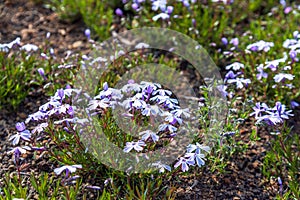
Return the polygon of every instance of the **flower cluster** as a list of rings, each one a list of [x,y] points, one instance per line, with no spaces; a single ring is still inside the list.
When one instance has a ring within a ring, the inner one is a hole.
[[[251,113],[250,116],[254,116],[257,121],[256,123],[264,122],[268,124],[269,125],[276,125],[282,123],[283,123],[284,120],[289,119],[289,116],[293,116],[292,111],[293,110],[287,110],[285,105],[281,104],[280,102],[276,102],[275,106],[273,108],[268,106],[267,104],[258,102],[253,108],[254,112]]]
[[[127,141],[123,151],[127,153],[134,150],[138,152],[143,150],[152,144],[154,144],[164,139],[170,140],[176,136],[178,130],[185,120],[190,117],[189,109],[180,107],[178,101],[170,90],[163,88],[160,84],[142,81],[141,83],[136,83],[130,79],[127,84],[120,89],[115,89],[110,87],[105,82],[102,90],[94,97],[87,96],[88,102],[86,110],[90,116],[100,114],[104,112],[108,109],[114,109],[120,106],[126,111],[121,115],[130,120],[148,120],[150,124],[154,127],[153,120],[159,117],[164,121],[158,125],[155,130],[145,130],[138,133],[138,139],[134,141]],[[61,129],[67,133],[76,133],[76,124],[84,125],[89,123],[89,118],[80,119],[76,116],[77,108],[71,103],[77,99],[73,96],[79,96],[82,91],[67,86],[65,89],[58,89],[54,95],[50,97],[48,102],[40,106],[37,112],[29,115],[25,122],[16,123],[17,134],[13,135],[10,139],[14,145],[18,145],[20,140],[35,143],[36,138],[41,138],[55,127]],[[182,171],[188,171],[188,165],[194,165],[196,162],[198,166],[204,165],[204,154],[199,150],[202,149],[208,151],[209,147],[198,144],[195,145],[189,144],[186,155],[176,163],[175,167],[181,166]],[[69,175],[75,172],[77,168],[82,168],[82,165],[76,163],[73,165],[67,165],[54,169],[55,173],[59,175],[64,171],[66,172],[65,181],[75,179]],[[15,158],[19,160],[20,154],[25,153],[26,149],[42,151],[48,150],[46,146],[37,147],[32,145],[31,147],[18,147],[14,149]],[[38,123],[31,131],[26,129],[25,123],[27,124],[31,122]],[[162,172],[161,167],[170,171],[171,167],[162,163],[156,166]],[[141,116],[136,119],[135,116]]]
[[[115,109],[116,107],[121,106],[125,110],[122,116],[131,120],[136,120],[135,116],[140,116],[137,120],[149,120],[151,127],[155,127],[154,118],[160,117],[164,119],[163,123],[159,124],[157,128],[153,128],[139,132],[139,138],[133,141],[127,141],[123,151],[127,153],[133,150],[139,152],[144,150],[150,144],[156,143],[161,139],[171,139],[175,137],[179,128],[184,122],[184,120],[190,117],[189,108],[181,108],[177,99],[172,97],[173,93],[169,90],[162,87],[160,84],[156,83],[142,81],[141,83],[135,83],[134,80],[129,80],[127,84],[123,86],[120,90],[108,87],[107,83],[104,83],[102,91],[90,101],[89,107],[88,109],[90,113],[102,113],[109,108]],[[183,160],[188,160],[188,165],[193,165],[193,158],[199,166],[204,165],[204,154],[200,153],[199,149],[195,150],[199,147],[204,148],[207,152],[210,148],[199,144],[196,148],[191,149],[191,143],[187,150],[185,157],[180,158],[180,161],[174,167],[181,165],[184,172],[188,170]],[[170,171],[171,167],[162,163],[154,163],[160,170],[162,172],[166,169]]]

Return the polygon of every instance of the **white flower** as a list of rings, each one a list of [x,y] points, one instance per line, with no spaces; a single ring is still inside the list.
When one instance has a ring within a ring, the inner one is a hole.
[[[76,172],[77,168],[81,169],[82,167],[82,165],[70,165],[72,166],[68,165],[67,165],[54,169],[54,171],[57,175],[61,174],[64,170],[68,170],[71,174],[72,173]]]
[[[37,51],[38,50],[38,46],[31,44],[28,44],[24,45],[19,49],[24,50],[28,52],[33,51]]]
[[[226,70],[228,70],[233,69],[234,71],[241,70],[239,69],[244,68],[244,64],[237,62],[235,62],[231,64],[227,66],[226,65]]]
[[[164,20],[169,18],[170,16],[168,14],[164,13],[159,13],[161,14],[156,15],[151,19],[154,21],[156,21],[161,18]]]

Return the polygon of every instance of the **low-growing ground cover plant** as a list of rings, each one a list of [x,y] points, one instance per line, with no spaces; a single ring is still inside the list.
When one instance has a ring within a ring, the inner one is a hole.
[[[247,144],[238,140],[242,136],[241,129],[248,121],[251,125],[251,143],[259,141],[259,132],[263,130],[270,135],[269,147],[262,166],[262,171],[267,179],[275,179],[278,183],[277,199],[300,199],[300,185],[299,135],[297,127],[291,127],[289,121],[294,115],[299,106],[299,78],[300,74],[299,59],[300,48],[299,19],[300,11],[298,5],[271,1],[267,5],[260,1],[252,1],[243,5],[251,11],[248,15],[240,10],[237,1],[211,1],[207,2],[189,1],[168,2],[164,1],[123,1],[122,4],[95,4],[101,7],[99,15],[107,8],[108,21],[100,30],[98,24],[85,31],[92,48],[96,43],[90,37],[101,33],[100,37],[107,37],[109,33],[113,10],[120,29],[135,28],[149,25],[169,28],[186,34],[207,48],[212,57],[222,70],[224,83],[216,86],[220,94],[226,99],[226,119],[221,130],[216,131],[214,137],[215,145],[206,145],[204,137],[209,128],[210,111],[211,107],[209,93],[211,88],[204,84],[196,84],[197,95],[199,131],[194,134],[193,142],[186,146],[186,151],[171,164],[153,163],[157,172],[132,174],[118,171],[101,163],[82,141],[81,133],[90,128],[91,119],[99,124],[108,140],[122,148],[124,153],[136,152],[145,153],[154,151],[171,142],[191,115],[191,110],[182,106],[173,90],[157,82],[138,81],[132,78],[121,88],[115,87],[119,79],[129,70],[134,69],[141,64],[149,62],[165,64],[191,76],[195,73],[184,59],[158,51],[142,51],[131,52],[114,61],[108,73],[103,75],[95,86],[95,96],[90,96],[83,93],[72,80],[76,80],[78,70],[97,60],[87,55],[68,55],[61,64],[56,60],[50,50],[36,53],[39,57],[34,57],[34,52],[39,51],[37,46],[23,45],[20,50],[12,51],[18,45],[17,40],[7,44],[2,44],[0,49],[2,65],[7,69],[2,71],[4,84],[3,95],[9,101],[14,107],[18,104],[31,84],[46,88],[49,101],[41,106],[23,122],[16,122],[16,133],[9,138],[14,148],[9,151],[17,169],[17,173],[12,180],[6,177],[6,187],[0,191],[7,199],[28,197],[28,188],[22,188],[23,174],[27,160],[22,157],[27,154],[32,154],[34,159],[38,157],[52,160],[54,164],[53,171],[59,180],[49,180],[52,192],[47,193],[46,173],[38,179],[31,175],[31,183],[38,194],[39,198],[60,198],[65,199],[88,198],[88,191],[96,191],[93,198],[104,199],[156,199],[161,198],[174,199],[176,195],[171,181],[173,177],[186,176],[203,168],[225,174],[226,160],[237,154],[242,153],[247,149]],[[119,107],[123,108],[122,118],[134,124],[129,130],[137,130],[138,135],[132,135],[120,128],[117,119],[113,118],[114,110]],[[15,86],[4,77],[11,76],[29,76]],[[66,4],[72,8],[73,3],[65,1],[56,1],[56,8],[64,11]],[[78,100],[86,101],[87,108],[85,114],[79,113]],[[80,10],[87,24],[92,23],[96,17]],[[158,118],[162,119],[161,124],[153,129],[140,131],[141,127],[151,127]],[[20,70],[13,70],[16,64],[14,56],[21,54]],[[92,1],[85,4],[78,0],[80,8],[89,10]],[[24,73],[21,66],[27,67],[34,72]],[[44,68],[33,64],[43,62]],[[171,76],[164,79],[171,80]],[[73,13],[72,9],[66,11]],[[248,23],[247,16],[251,19]],[[9,96],[16,93],[15,97]]]

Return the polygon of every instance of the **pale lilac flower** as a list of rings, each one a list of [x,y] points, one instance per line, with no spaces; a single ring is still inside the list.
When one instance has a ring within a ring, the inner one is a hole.
[[[163,164],[159,161],[160,162],[152,163],[152,165],[159,169],[160,174],[161,173],[164,173],[166,169],[167,170],[170,172],[171,171],[171,167],[169,165]]]
[[[292,49],[290,48],[298,43],[297,39],[286,39],[283,44],[283,47],[285,48],[289,48]]]
[[[14,135],[12,135],[9,139],[9,141],[13,140],[12,143],[14,145],[15,145],[19,144],[20,138],[26,141],[30,141],[31,135],[30,131],[28,130],[24,130],[21,132],[19,132]]]
[[[258,104],[257,102],[253,108],[254,112],[250,113],[250,116],[255,115],[255,119],[256,118],[259,116],[260,116],[261,113],[264,112],[269,109],[267,105],[264,103],[261,104],[259,101]]]
[[[86,186],[86,188],[90,189],[101,190],[101,187],[97,186]]]
[[[36,111],[38,112],[29,115],[25,121],[27,123],[28,123],[33,120],[34,121],[38,121],[44,119],[48,117],[48,113],[46,112],[40,111]]]
[[[236,71],[244,68],[244,64],[243,64],[239,62],[235,62],[231,64],[227,66],[226,65],[226,70],[234,69],[232,70]]]
[[[189,109],[188,108],[182,109],[178,108],[169,112],[171,112],[171,113],[178,117],[182,117],[182,115],[187,118],[191,117],[190,116]]]
[[[123,151],[127,153],[131,151],[133,149],[134,149],[139,152],[140,151],[144,150],[143,149],[143,146],[146,146],[145,142],[140,140],[141,141],[135,142],[126,142],[126,145]]]
[[[169,112],[165,112],[161,115],[164,116],[166,116],[165,121],[169,122],[170,124],[175,125],[177,121],[179,124],[182,124],[182,120],[181,118],[174,115]]]
[[[267,123],[270,125],[275,125],[279,123],[282,123],[283,121],[278,115],[274,115],[273,113],[269,115],[265,115],[260,117],[255,118],[257,119],[257,122],[255,123],[258,123],[262,121],[268,122]]]
[[[50,101],[46,103],[39,107],[39,111],[44,111],[44,112],[48,110],[48,109],[52,109],[58,107],[62,105],[61,102],[55,100],[51,100],[53,101]]]
[[[25,149],[21,147],[16,147],[6,153],[10,154],[12,153],[19,152],[21,154],[25,154],[26,153],[26,149]]]
[[[57,175],[59,175],[64,171],[66,171],[66,177],[68,177],[69,173],[73,173],[76,172],[77,169],[81,169],[82,167],[82,165],[67,165],[57,168],[55,168],[54,171]]]
[[[223,97],[227,97],[228,96],[228,92],[226,91],[227,87],[226,85],[218,85],[217,88]]]
[[[110,107],[110,103],[108,99],[106,97],[105,99],[97,100],[91,100],[88,105],[88,107],[89,105],[88,110],[96,110],[98,108],[102,109],[106,109],[106,108]]]
[[[234,131],[229,131],[231,132],[226,132],[219,134],[223,137],[230,137],[236,134],[235,133]]]
[[[153,91],[153,95],[159,94],[159,95],[163,96],[167,96],[168,95],[169,96],[173,93],[171,91],[163,89],[160,89]]]
[[[137,49],[145,49],[150,47],[150,45],[142,42],[138,43],[135,47]]]
[[[194,152],[195,151],[197,153],[201,153],[202,150],[208,152],[210,151],[210,147],[208,146],[202,145],[197,142],[196,145],[192,144],[189,144],[187,148],[187,152],[190,153]]]
[[[249,79],[239,78],[235,78],[237,79],[230,79],[226,82],[231,83],[236,83],[236,88],[238,89],[242,89],[244,87],[244,83],[246,86],[251,83],[251,80]]]
[[[45,75],[44,69],[43,68],[39,68],[38,71],[38,73],[41,75],[39,76],[43,76],[42,77],[46,82],[47,79]]]
[[[166,0],[152,0],[152,10],[157,11],[159,9],[163,12],[165,12],[166,8],[167,2]]]
[[[170,131],[168,132],[173,133],[178,130],[177,129],[175,126],[174,126],[170,124],[164,124],[166,123],[159,125],[159,131]]]
[[[232,44],[236,47],[237,47],[239,43],[239,39],[238,38],[234,38],[230,40],[230,44]]]
[[[43,131],[47,126],[48,128],[48,123],[46,122],[47,123],[42,123],[36,126],[32,131],[32,133],[37,133],[35,132],[39,133]]]
[[[127,93],[131,91],[139,92],[142,88],[143,87],[139,84],[132,82],[134,83],[130,83],[123,86],[121,90],[122,92],[126,92]]]
[[[278,73],[280,74],[276,74],[274,77],[274,81],[278,83],[287,80],[285,79],[289,80],[293,80],[295,76],[290,74],[282,73]]]
[[[264,51],[266,52],[270,50],[270,48],[274,46],[274,43],[272,42],[266,42],[262,40],[259,41],[254,43],[247,46],[246,49],[252,51]]]
[[[190,163],[193,163],[192,166],[196,160],[196,164],[200,167],[205,164],[205,155],[199,152],[194,152],[196,153],[187,153],[186,152],[185,157]]]
[[[194,165],[195,163],[194,159],[187,159],[183,157],[180,157],[179,160],[174,166],[176,168],[181,165],[181,169],[184,173],[185,172],[189,170],[189,165]]]
[[[142,115],[146,116],[150,116],[151,115],[155,116],[160,113],[162,113],[162,110],[156,105],[151,105],[147,104],[143,110],[142,113]]]
[[[159,136],[154,132],[150,130],[145,130],[147,131],[143,131],[138,134],[141,135],[142,135],[142,140],[145,141],[149,139],[151,136],[152,141],[155,142],[159,140]]]
[[[171,15],[174,9],[174,7],[172,6],[167,6],[167,14],[170,15]]]

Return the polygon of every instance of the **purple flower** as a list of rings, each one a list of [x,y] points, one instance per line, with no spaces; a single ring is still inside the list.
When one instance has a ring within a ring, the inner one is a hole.
[[[17,131],[21,132],[25,130],[26,128],[25,124],[23,123],[25,122],[18,122],[17,124],[16,122],[16,127]]]
[[[222,36],[221,41],[225,46],[228,44],[228,42],[227,38],[223,37]]]
[[[261,64],[257,67],[257,71],[259,72],[256,76],[258,80],[261,80],[263,78],[267,78],[268,76],[268,74],[262,70],[264,69],[262,64]]]
[[[133,2],[132,7],[135,11],[138,11],[139,7],[140,6],[136,3],[134,3]]]
[[[183,0],[183,5],[188,8],[190,5],[188,0]]]
[[[89,41],[90,38],[90,36],[91,32],[90,29],[86,29],[84,33],[85,33],[85,35]]]
[[[127,153],[131,151],[133,149],[134,149],[139,152],[140,151],[144,150],[143,149],[143,146],[146,146],[145,142],[140,140],[141,141],[135,142],[126,142],[126,145],[123,151]]]
[[[38,73],[41,75],[39,76],[43,76],[42,77],[46,82],[47,79],[45,75],[44,69],[43,68],[39,68],[38,71]]]
[[[291,108],[294,109],[296,107],[300,106],[300,104],[295,101],[291,101],[290,105],[291,103]]]
[[[225,82],[229,79],[234,79],[243,73],[241,72],[237,72],[235,75],[234,73],[231,69],[230,72],[229,70],[225,76],[224,80]]]
[[[293,50],[292,49],[289,53],[289,55],[293,62],[294,60],[295,62],[297,55],[297,51]]]
[[[64,89],[60,88],[62,89],[58,89],[56,94],[54,95],[57,96],[61,99],[59,100],[63,100],[65,95],[64,93]]]
[[[14,148],[10,151],[7,153],[9,154],[13,153],[14,155],[14,163],[17,164],[19,163],[20,156],[21,154],[25,154],[26,152],[27,151],[23,148],[19,147],[16,147]]]
[[[118,7],[115,11],[115,14],[118,16],[123,16],[123,11],[119,8]]]
[[[197,27],[197,23],[196,19],[193,18],[192,21],[192,25],[195,29]]]
[[[108,86],[108,85],[106,81],[103,85],[103,90],[106,91],[107,91],[109,87]]]
[[[171,15],[174,9],[174,7],[172,6],[167,6],[167,14]]]
[[[292,11],[292,7],[288,6],[290,7],[286,7],[284,10],[284,13],[287,14],[291,12]]]

